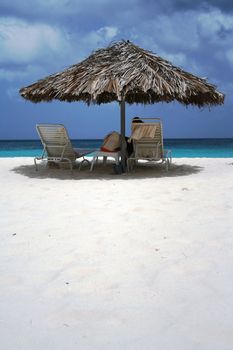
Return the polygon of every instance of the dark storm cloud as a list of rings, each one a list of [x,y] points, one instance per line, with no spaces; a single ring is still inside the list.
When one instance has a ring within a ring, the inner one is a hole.
[[[233,1],[229,0],[205,0],[207,1],[199,0],[194,0],[196,1],[190,0],[176,0],[172,1],[172,0],[169,2],[172,3],[174,7],[180,10],[194,9],[202,7],[215,7],[219,9],[224,12],[233,11]]]
[[[89,0],[34,0],[33,6],[28,6],[28,0],[15,0],[11,3],[7,0],[0,0],[0,13],[11,20],[0,19],[0,28],[7,39],[9,27],[17,38],[20,32],[29,34],[30,41],[25,42],[25,47],[21,54],[21,61],[33,64],[41,61],[45,67],[43,60],[45,56],[48,65],[55,60],[62,68],[65,62],[69,64],[74,63],[85,57],[93,50],[106,45],[113,40],[128,39],[143,47],[149,49],[183,67],[194,69],[197,74],[206,68],[208,73],[209,69],[205,62],[211,62],[214,67],[225,60],[231,69],[233,64],[233,55],[231,50],[233,35],[233,18],[231,13],[225,13],[221,10],[233,7],[228,1],[178,0],[162,0],[158,1],[150,0],[120,0],[116,1],[102,0],[97,1]],[[17,65],[19,59],[18,55],[12,55],[12,52],[18,52],[17,45],[18,41],[11,35],[9,40],[0,40],[0,47],[2,51],[0,58],[2,62],[14,61]],[[49,44],[47,38],[47,32],[51,37]],[[217,68],[215,75],[220,76]],[[67,52],[67,56],[60,54]],[[42,38],[42,27],[44,34]],[[213,7],[215,5],[220,8]]]
[[[211,8],[217,8],[223,12],[233,12],[233,0],[162,0],[158,1],[150,0],[140,0],[140,4],[145,12],[147,12],[149,16],[155,15],[157,11],[164,13],[169,13],[175,11],[179,12],[180,11],[184,12],[190,10],[207,10]]]
[[[33,6],[29,6],[27,0],[16,0],[12,1],[6,0],[1,0],[0,5],[0,11],[1,17],[13,16],[32,21],[36,20],[41,21],[48,21],[51,23],[61,23],[71,27],[81,28],[85,31],[94,26],[99,27],[105,22],[111,23],[114,22],[132,24],[142,20],[155,19],[159,15],[164,15],[176,12],[185,12],[189,10],[193,10],[198,11],[216,8],[226,13],[233,11],[233,1],[229,0],[157,0],[120,0],[116,1],[102,0],[97,1],[89,0],[53,0],[49,1],[43,0],[33,0]]]
[[[82,0],[59,0],[55,1],[35,0],[33,2],[33,6],[28,6],[28,0],[15,0],[11,2],[7,0],[1,0],[0,5],[0,12],[1,16],[13,16],[33,20],[37,19],[40,20],[48,20],[52,23],[61,21],[64,23],[71,20],[75,21],[77,28],[81,24],[85,26],[89,26],[94,23],[103,21],[107,18],[114,18],[117,14],[121,12],[123,13],[129,11],[129,15],[138,4],[138,0],[129,0],[126,2],[123,0],[114,1],[102,0],[97,1],[89,0],[84,1]]]
[[[65,62],[70,65],[87,56],[90,52],[98,47],[103,47],[113,40],[129,39],[141,46],[151,50],[180,66],[192,70],[197,74],[205,72],[219,79],[226,75],[215,67],[223,64],[232,70],[233,62],[232,44],[233,36],[233,17],[229,11],[233,6],[233,2],[222,0],[205,1],[201,0],[162,0],[158,1],[150,0],[120,0],[116,1],[102,0],[97,1],[89,0],[34,0],[33,6],[28,6],[28,0],[15,0],[11,3],[7,0],[0,0],[0,13],[5,19],[0,20],[0,28],[7,39],[9,27],[16,37],[11,35],[9,40],[0,38],[0,47],[2,52],[0,58],[2,63],[9,62],[16,64],[22,62],[26,64],[35,64],[50,68],[55,56],[57,65],[63,67]],[[24,43],[24,49],[21,54],[12,56],[12,52],[17,52],[17,39],[22,31],[22,37],[26,31],[30,40]],[[50,41],[47,40],[49,34]],[[211,66],[207,63],[211,61]]]

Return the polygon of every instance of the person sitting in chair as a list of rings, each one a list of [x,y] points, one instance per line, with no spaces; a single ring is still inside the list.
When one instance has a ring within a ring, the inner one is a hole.
[[[133,143],[130,141],[128,140],[131,138],[127,137],[124,139],[126,139],[127,147],[127,157],[130,157],[133,152]],[[141,121],[141,118],[137,116],[132,119],[132,123],[144,123],[142,119]]]
[[[132,123],[144,123],[141,119],[140,117],[135,117],[132,119]]]

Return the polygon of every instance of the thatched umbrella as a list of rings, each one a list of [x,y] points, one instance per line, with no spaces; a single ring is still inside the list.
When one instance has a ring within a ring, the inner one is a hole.
[[[180,68],[174,66],[169,62],[150,52],[139,47],[128,41],[121,41],[115,43],[104,49],[100,49],[91,54],[88,58],[79,63],[72,66],[62,72],[51,75],[31,85],[20,89],[20,93],[22,97],[35,103],[45,101],[50,101],[54,99],[71,102],[76,101],[85,101],[88,105],[92,103],[97,104],[119,101],[121,108],[122,161],[124,166],[125,157],[123,146],[123,142],[125,135],[125,102],[130,104],[137,103],[150,104],[160,102],[170,102],[175,100],[185,105],[193,104],[199,107],[215,105],[219,105],[224,103],[224,94],[217,91],[215,86],[203,79],[186,72]]]

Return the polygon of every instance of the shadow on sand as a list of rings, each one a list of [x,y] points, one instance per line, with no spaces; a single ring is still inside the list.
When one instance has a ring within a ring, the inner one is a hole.
[[[159,164],[153,165],[155,166],[145,164],[137,166],[132,172],[119,175],[114,172],[113,164],[108,164],[104,166],[101,164],[97,164],[92,172],[90,172],[89,167],[83,167],[79,172],[78,167],[74,168],[72,172],[68,169],[51,168],[45,165],[46,164],[42,164],[38,167],[38,171],[36,171],[34,165],[24,165],[18,166],[10,170],[16,173],[31,178],[35,178],[44,179],[53,178],[61,180],[93,180],[97,179],[104,180],[110,180],[115,179],[121,180],[153,178],[161,178],[172,177],[185,176],[195,174],[200,172],[203,168],[198,166],[193,166],[185,164],[178,165],[172,164],[168,172],[165,169],[164,165]]]

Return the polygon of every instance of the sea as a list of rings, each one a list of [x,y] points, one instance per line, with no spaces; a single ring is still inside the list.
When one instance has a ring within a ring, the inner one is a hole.
[[[223,139],[218,138],[214,139],[165,139],[164,142],[165,149],[168,149],[172,151],[172,157],[179,158],[185,157],[190,158],[196,157],[217,158],[229,158],[233,157],[233,138]],[[0,158],[9,157],[32,157],[39,156],[42,151],[42,143],[38,140],[0,140]],[[97,149],[102,145],[103,140],[99,139],[94,139],[90,140],[86,139],[87,140],[72,140],[72,146],[79,148],[84,148]]]

